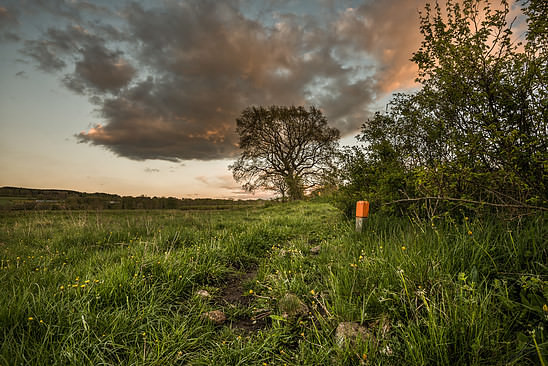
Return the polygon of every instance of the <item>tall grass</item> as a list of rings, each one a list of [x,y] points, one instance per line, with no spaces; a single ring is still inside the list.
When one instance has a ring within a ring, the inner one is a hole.
[[[331,205],[315,203],[295,203],[226,211],[183,212],[179,211],[55,212],[2,213],[0,228],[0,364],[90,364],[297,365],[370,364],[465,365],[498,364],[535,365],[547,362],[548,343],[545,327],[548,317],[547,225],[545,216],[530,217],[519,222],[500,222],[494,219],[447,218],[434,223],[372,216],[361,235]],[[355,342],[337,343],[334,330],[341,321],[355,321],[367,327],[369,335]],[[288,293],[296,294],[310,312],[296,317],[284,317],[279,301]],[[253,275],[241,283],[242,301],[229,303],[223,296],[227,283],[248,272]],[[219,327],[202,319],[202,312],[222,308],[229,320]],[[206,289],[213,295],[209,300],[195,295],[198,289]],[[322,248],[317,256],[309,250],[318,245]]]

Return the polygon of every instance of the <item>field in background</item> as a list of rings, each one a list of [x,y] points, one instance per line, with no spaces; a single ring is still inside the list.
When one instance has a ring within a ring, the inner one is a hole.
[[[373,364],[394,365],[414,364],[445,365],[496,364],[535,365],[548,361],[548,341],[545,326],[548,316],[547,228],[545,217],[527,217],[517,223],[466,219],[425,222],[371,216],[362,235],[354,233],[353,224],[328,204],[302,202],[219,211],[139,210],[125,211],[0,212],[0,364],[94,364],[295,365]],[[361,336],[344,342],[334,336],[339,323],[347,321],[357,322],[367,329]],[[203,319],[203,312],[222,309],[228,319],[222,326]],[[210,297],[197,296],[199,290],[209,291]],[[287,305],[288,293],[293,295],[293,307]]]

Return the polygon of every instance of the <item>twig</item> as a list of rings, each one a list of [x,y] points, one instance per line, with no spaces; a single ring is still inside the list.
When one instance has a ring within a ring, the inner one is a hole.
[[[317,297],[314,297],[314,298],[316,301],[325,312],[327,315],[327,316],[331,318],[332,316],[332,315],[323,303],[318,300]],[[320,296],[323,302],[325,302],[325,300],[322,294],[320,293],[319,297]]]
[[[511,208],[515,208],[534,209],[539,210],[548,211],[547,207],[527,205],[528,204],[501,204],[479,201],[472,200],[468,199],[464,199],[445,197],[440,197],[431,196],[427,197],[411,198],[401,199],[385,203],[382,205],[389,205],[402,202],[406,202],[426,200],[431,200],[433,199],[468,203],[484,205],[498,207]]]

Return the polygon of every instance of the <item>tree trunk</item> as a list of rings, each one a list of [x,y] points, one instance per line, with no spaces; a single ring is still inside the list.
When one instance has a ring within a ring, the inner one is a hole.
[[[298,200],[304,198],[304,191],[302,186],[300,177],[290,174],[285,178],[288,189],[288,195],[290,200]]]

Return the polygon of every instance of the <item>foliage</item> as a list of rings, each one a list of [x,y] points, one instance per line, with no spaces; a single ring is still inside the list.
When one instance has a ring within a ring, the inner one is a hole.
[[[502,9],[495,9],[479,0],[466,0],[461,3],[448,2],[444,13],[437,2],[434,7],[427,5],[420,17],[420,30],[424,40],[412,59],[419,67],[418,80],[423,86],[417,93],[395,95],[386,114],[379,113],[364,123],[358,139],[364,143],[362,157],[356,155],[356,150],[348,152],[346,160],[355,160],[358,166],[342,171],[355,186],[361,184],[367,188],[366,194],[376,198],[387,185],[385,181],[396,174],[402,183],[390,188],[401,197],[425,196],[463,198],[486,202],[543,205],[548,201],[548,146],[547,61],[545,47],[547,18],[546,2],[530,1],[526,11],[530,28],[525,45],[522,49],[512,39],[511,25],[507,21],[509,7],[505,0],[501,3]],[[365,170],[369,176],[366,180],[354,174],[359,169]],[[385,202],[395,199],[392,193],[378,198]],[[384,173],[377,174],[373,167],[386,168]],[[447,210],[447,204],[439,207]]]
[[[237,131],[240,136],[240,143],[241,155],[238,159],[230,168],[236,181],[244,183],[243,187],[250,191],[260,188],[276,191],[284,197],[288,196],[292,199],[298,199],[303,198],[305,190],[317,187],[332,168],[332,161],[336,151],[339,134],[338,130],[328,127],[326,119],[318,108],[311,107],[307,110],[303,107],[288,107],[272,106],[267,108],[263,107],[250,107],[245,109],[237,120]]]

